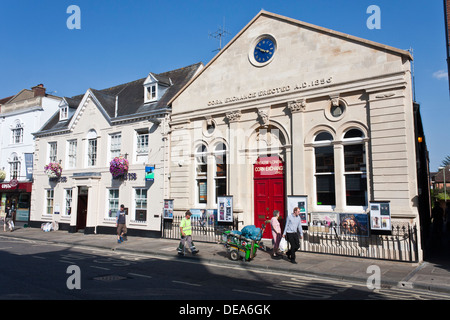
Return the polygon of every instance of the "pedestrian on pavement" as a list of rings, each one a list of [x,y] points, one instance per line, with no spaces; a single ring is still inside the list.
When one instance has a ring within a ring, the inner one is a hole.
[[[119,244],[125,240],[126,240],[126,235],[127,231],[126,224],[126,218],[125,213],[126,215],[125,209],[123,204],[121,204],[120,208],[117,212],[116,216],[117,220],[116,219],[117,235],[117,240]]]
[[[180,243],[177,250],[179,255],[185,255],[186,243],[189,248],[192,254],[196,254],[200,251],[196,249],[194,244],[192,240],[192,236],[191,219],[190,219],[192,214],[189,209],[185,212],[185,216],[182,220],[180,224],[180,228],[181,238]]]
[[[12,232],[14,228],[13,217],[13,211],[8,204],[5,211],[5,218],[3,228],[5,232],[6,230],[6,225],[8,225],[8,227],[10,230]]]
[[[278,210],[274,210],[272,219],[271,220],[272,235],[273,253],[273,257],[276,257],[278,254],[279,246],[281,239],[281,229],[279,221],[279,216],[280,212]]]
[[[287,253],[287,256],[291,263],[297,264],[295,252],[299,249],[300,245],[299,241],[303,236],[300,214],[300,210],[298,207],[294,207],[293,213],[289,214],[287,218],[286,225],[283,235],[283,237],[286,237],[288,242],[290,245],[290,249]]]

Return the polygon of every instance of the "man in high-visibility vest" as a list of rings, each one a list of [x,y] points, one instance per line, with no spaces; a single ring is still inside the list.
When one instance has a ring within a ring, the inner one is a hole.
[[[179,255],[183,255],[185,254],[185,250],[186,242],[192,254],[195,254],[199,252],[195,247],[192,240],[192,236],[191,221],[190,216],[191,218],[191,214],[190,210],[187,210],[184,217],[181,222],[180,225],[181,240],[179,246],[177,250]]]

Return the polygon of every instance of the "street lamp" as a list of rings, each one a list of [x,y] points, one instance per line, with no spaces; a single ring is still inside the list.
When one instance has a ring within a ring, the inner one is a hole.
[[[447,202],[446,197],[446,176],[445,171],[446,173],[446,168],[447,166],[443,167],[439,167],[439,170],[443,170],[443,174],[444,186],[444,202],[446,205],[446,200]]]

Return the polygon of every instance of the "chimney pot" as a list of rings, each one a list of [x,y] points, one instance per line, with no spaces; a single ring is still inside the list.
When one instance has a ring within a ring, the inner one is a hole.
[[[35,97],[40,96],[45,96],[46,89],[43,84],[39,84],[37,85],[33,87],[32,88],[33,93],[34,91],[34,95]]]

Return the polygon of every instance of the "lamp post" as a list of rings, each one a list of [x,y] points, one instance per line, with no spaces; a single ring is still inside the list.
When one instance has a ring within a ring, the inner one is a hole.
[[[443,167],[439,167],[439,170],[443,170],[443,174],[444,186],[444,203],[446,204],[446,177],[446,170],[447,166]]]

